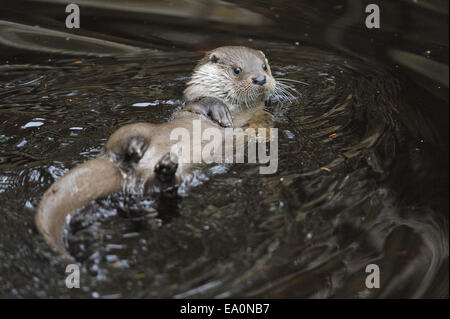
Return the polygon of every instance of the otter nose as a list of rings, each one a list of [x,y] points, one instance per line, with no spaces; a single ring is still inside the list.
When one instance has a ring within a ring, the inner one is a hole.
[[[265,75],[261,75],[253,78],[252,79],[253,84],[262,86],[263,85],[266,83],[266,77]]]

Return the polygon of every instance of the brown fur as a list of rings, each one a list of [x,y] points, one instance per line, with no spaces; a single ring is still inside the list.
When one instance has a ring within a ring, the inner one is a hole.
[[[159,124],[139,123],[127,125],[117,130],[108,140],[100,157],[75,167],[51,186],[45,193],[38,207],[35,219],[38,230],[51,247],[68,259],[69,255],[63,244],[62,232],[68,215],[95,199],[119,191],[124,187],[132,186],[137,189],[141,189],[154,179],[154,170],[159,160],[171,150],[176,141],[169,141],[169,135],[174,128],[184,128],[192,133],[193,120],[201,120],[202,132],[209,127],[219,128],[223,134],[224,129],[207,117],[188,111],[198,108],[194,100],[201,97],[214,97],[224,102],[233,111],[233,121],[240,127],[252,126],[251,122],[254,118],[259,125],[265,121],[264,127],[270,120],[270,116],[263,111],[264,107],[263,101],[274,87],[275,81],[271,75],[267,60],[262,52],[244,47],[222,47],[207,53],[194,70],[192,79],[184,93],[188,102],[186,108],[178,112],[170,123]],[[142,149],[142,157],[134,162],[123,161],[120,157],[134,137],[139,137],[148,147]],[[179,163],[176,173],[177,182],[189,178],[194,164],[190,163]],[[251,77],[265,73],[269,82],[266,87],[251,86]],[[240,67],[244,71],[238,76],[233,75],[233,67]],[[237,98],[225,94],[239,94],[240,87],[248,91]],[[210,70],[212,74],[202,74],[203,70]],[[264,62],[267,66],[267,72],[262,69]],[[256,98],[245,101],[251,96]],[[211,67],[204,68],[207,64]],[[243,117],[239,118],[240,113]]]

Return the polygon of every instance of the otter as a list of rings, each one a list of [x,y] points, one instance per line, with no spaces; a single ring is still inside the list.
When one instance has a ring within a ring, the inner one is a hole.
[[[248,110],[257,110],[255,114],[264,109],[264,105],[276,89],[276,81],[272,75],[267,59],[262,51],[240,46],[227,46],[218,48],[206,53],[196,66],[184,92],[185,107],[175,113],[171,121],[163,124],[137,123],[124,126],[114,132],[103,147],[99,157],[72,168],[69,172],[52,184],[43,196],[38,206],[35,220],[37,228],[49,245],[66,260],[73,260],[63,243],[63,232],[68,216],[91,201],[130,187],[143,193],[164,192],[176,189],[182,182],[189,181],[194,165],[189,159],[182,160],[173,155],[173,149],[177,147],[179,142],[168,139],[173,129],[182,128],[192,133],[194,121],[200,121],[202,132],[210,128],[218,128],[223,137],[225,127],[243,127],[252,126],[252,116],[248,115]]]

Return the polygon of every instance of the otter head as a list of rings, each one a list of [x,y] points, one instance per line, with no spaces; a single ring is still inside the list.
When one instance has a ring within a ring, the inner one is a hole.
[[[223,101],[232,109],[247,107],[251,107],[268,99],[269,95],[274,92],[276,84],[275,80],[272,76],[268,61],[263,52],[249,48],[240,46],[228,46],[226,47],[220,47],[207,53],[202,60],[198,63],[184,92],[186,101],[192,101],[201,97],[211,96],[219,99]]]

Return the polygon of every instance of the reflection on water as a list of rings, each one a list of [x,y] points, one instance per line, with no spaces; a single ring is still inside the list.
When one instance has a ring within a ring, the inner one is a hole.
[[[262,7],[251,2],[238,5],[219,3],[192,2],[191,7],[178,10],[164,2],[142,7],[132,0],[126,8],[100,1],[85,2],[80,32],[65,31],[61,1],[48,1],[38,15],[19,18],[17,7],[6,8],[0,21],[0,42],[3,49],[0,58],[0,220],[0,295],[20,297],[314,297],[372,298],[377,297],[448,297],[448,133],[442,133],[448,122],[443,118],[446,96],[436,86],[448,86],[448,60],[435,33],[431,58],[416,59],[423,48],[415,46],[417,33],[402,51],[385,38],[387,32],[401,32],[387,20],[385,30],[376,34],[375,52],[366,55],[364,32],[354,26],[361,17],[344,15],[358,6],[355,1],[347,1],[341,7],[322,4],[312,7],[305,2]],[[295,85],[301,96],[297,101],[270,106],[280,132],[278,173],[268,176],[259,175],[257,165],[211,166],[200,173],[198,184],[177,200],[131,198],[120,193],[92,203],[71,219],[68,240],[70,251],[82,265],[81,290],[68,290],[64,284],[64,265],[56,260],[35,229],[32,217],[44,191],[70,168],[97,155],[108,136],[120,126],[138,121],[165,122],[182,106],[181,92],[202,49],[225,44],[244,44],[265,50],[276,76],[309,83]],[[366,289],[366,265],[377,264],[381,271],[381,289]],[[199,12],[208,12],[215,25],[199,17]],[[33,1],[26,3],[30,10],[41,3]],[[244,22],[259,27],[242,30]],[[376,50],[384,46],[390,49],[384,54]],[[341,51],[325,48],[323,41]],[[406,13],[417,14],[415,6]],[[421,18],[427,20],[430,9]]]

